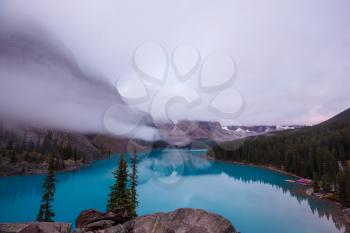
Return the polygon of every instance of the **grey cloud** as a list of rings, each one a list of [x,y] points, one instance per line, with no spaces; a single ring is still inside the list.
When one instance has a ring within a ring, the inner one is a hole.
[[[101,83],[111,84],[123,74],[131,70],[131,56],[134,50],[139,44],[150,41],[160,42],[170,53],[177,45],[190,44],[197,48],[203,57],[218,50],[222,50],[233,56],[238,66],[238,76],[235,85],[244,95],[246,100],[246,111],[236,120],[244,124],[315,124],[350,106],[349,90],[350,82],[350,30],[348,25],[350,4],[349,0],[312,0],[308,1],[298,0],[235,1],[225,0],[216,1],[202,0],[189,1],[185,0],[173,1],[154,0],[146,1],[77,1],[7,0],[2,2],[0,13],[11,21],[20,21],[30,19],[40,22],[45,28],[49,28],[67,47],[76,58],[78,65],[85,68],[92,65],[104,75],[95,76],[91,79]],[[75,107],[75,97],[70,102],[74,107],[70,107],[66,117],[79,114],[83,117],[99,118],[99,114],[89,114],[87,104],[97,105],[99,110],[113,101],[106,93],[94,94],[94,87],[86,91],[92,94],[85,97],[91,100],[86,102],[84,107]],[[220,120],[205,112],[202,107],[188,111],[180,107],[176,117],[183,118]],[[72,84],[67,88],[77,96],[81,88]]]

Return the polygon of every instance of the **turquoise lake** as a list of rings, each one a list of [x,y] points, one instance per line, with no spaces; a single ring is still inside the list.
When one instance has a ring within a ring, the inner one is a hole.
[[[304,191],[300,186],[284,181],[292,177],[258,167],[210,161],[204,157],[206,151],[200,150],[173,150],[153,151],[148,154],[140,154],[138,166],[139,174],[139,184],[138,188],[139,200],[138,214],[141,215],[157,212],[169,211],[182,207],[200,208],[220,214],[230,220],[238,231],[244,233],[323,233],[346,232],[340,218],[336,218],[338,211],[333,204],[304,195]],[[90,166],[74,171],[60,173],[56,174],[58,180],[54,204],[55,220],[73,223],[81,210],[92,208],[105,211],[109,188],[113,182],[112,172],[117,165],[119,156],[115,155],[108,159],[97,161]],[[31,221],[35,220],[39,206],[42,182],[45,176],[40,175],[0,177],[0,222],[8,222]]]

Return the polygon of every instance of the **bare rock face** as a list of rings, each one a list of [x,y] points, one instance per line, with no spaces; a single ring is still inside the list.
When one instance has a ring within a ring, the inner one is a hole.
[[[54,222],[30,222],[26,223],[1,223],[0,226],[0,232],[3,233],[68,233],[70,232],[71,224],[66,223]]]
[[[145,216],[135,219],[132,233],[190,233],[234,233],[235,229],[230,222],[217,214],[209,213],[203,210],[197,209],[178,209],[174,211],[167,213],[159,213]]]
[[[159,213],[143,216],[127,222],[123,223],[116,221],[119,218],[107,218],[106,215],[114,215],[111,213],[103,214],[97,211],[91,210],[83,211],[77,219],[77,228],[76,233],[135,233],[236,233],[236,232],[232,224],[224,218],[216,214],[206,212],[206,211],[198,209],[186,209],[182,208],[168,213]]]

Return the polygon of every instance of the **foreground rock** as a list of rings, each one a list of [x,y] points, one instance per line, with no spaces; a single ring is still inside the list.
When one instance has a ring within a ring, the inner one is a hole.
[[[145,216],[135,219],[133,223],[133,233],[152,233],[150,232],[165,233],[232,233],[236,232],[234,228],[230,222],[217,214],[209,213],[203,210],[195,209],[178,209],[174,211],[167,213],[159,213]]]
[[[80,229],[82,231],[78,231],[80,232],[91,231],[116,225],[126,223],[130,218],[126,209],[120,208],[121,209],[117,209],[112,212],[102,213],[98,211],[92,209],[86,210],[81,212],[76,221],[76,227]]]
[[[68,233],[70,232],[71,224],[66,223],[52,222],[30,222],[28,223],[0,223],[0,232],[3,233]]]
[[[172,212],[164,213],[157,213],[136,218],[136,219],[128,221],[129,217],[127,211],[124,209],[117,209],[112,212],[104,213],[94,210],[88,210],[81,212],[77,219],[76,224],[77,228],[73,233],[237,233],[230,222],[221,216],[198,209],[178,209]],[[34,222],[28,223],[6,223],[0,224],[0,233],[69,233],[71,225],[66,223]]]
[[[83,211],[79,216],[77,220],[77,227],[76,233],[93,233],[91,232],[100,233],[235,233],[236,231],[230,222],[217,214],[209,213],[203,210],[197,209],[179,209],[168,213],[159,213],[143,216],[130,221],[128,221],[122,224],[123,219],[127,218],[126,212],[110,212],[105,214],[94,210]]]

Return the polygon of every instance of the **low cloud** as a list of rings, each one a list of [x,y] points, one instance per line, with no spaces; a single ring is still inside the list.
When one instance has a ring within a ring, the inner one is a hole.
[[[48,33],[45,29],[33,23],[13,22],[3,23],[0,35],[0,117],[16,121],[36,127],[52,128],[85,133],[106,133],[124,135],[130,124],[136,126],[133,121],[128,121],[134,115],[143,115],[137,111],[132,112],[129,108],[121,99],[118,93],[111,83],[98,72],[94,72],[92,68],[84,69],[79,66],[70,50],[52,34]],[[118,113],[112,120],[119,123],[117,127],[107,131],[103,120],[106,116],[106,112],[112,105]],[[153,139],[156,132],[152,127],[144,126],[145,122],[139,122],[139,133],[135,136],[148,140]]]

